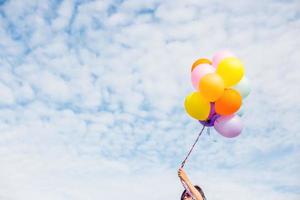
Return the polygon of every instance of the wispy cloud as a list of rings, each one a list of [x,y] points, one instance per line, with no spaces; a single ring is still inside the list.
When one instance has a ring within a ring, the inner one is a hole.
[[[298,1],[250,1],[246,2],[202,1],[139,1],[135,0],[119,1],[66,1],[0,1],[0,162],[0,198],[7,199],[97,199],[105,197],[128,199],[146,199],[179,198],[182,188],[176,176],[176,170],[200,128],[198,123],[187,116],[183,107],[184,97],[193,90],[190,80],[190,64],[199,57],[212,57],[213,53],[221,49],[230,49],[241,58],[246,68],[246,74],[252,82],[252,93],[244,103],[245,111],[243,118],[245,128],[241,136],[232,140],[223,138],[213,131],[211,136],[203,135],[190,159],[187,168],[192,180],[203,187],[207,196],[212,199],[273,199],[298,199],[300,195],[299,125],[297,121],[300,117],[298,86],[299,29],[300,21]]]

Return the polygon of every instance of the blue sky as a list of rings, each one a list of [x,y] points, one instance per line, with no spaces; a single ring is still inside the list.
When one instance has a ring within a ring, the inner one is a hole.
[[[193,182],[202,186],[208,199],[250,199],[295,200],[300,198],[300,141],[298,120],[300,116],[299,97],[299,69],[297,65],[299,56],[300,4],[296,1],[205,1],[192,0],[182,1],[109,1],[105,0],[93,1],[0,1],[0,195],[0,199],[96,199],[111,198],[134,199],[178,199],[183,189],[177,177],[177,169],[201,127],[185,113],[183,103],[185,96],[193,90],[190,78],[190,65],[199,57],[211,58],[216,51],[229,48],[244,62],[247,77],[251,80],[252,92],[243,103],[245,113],[242,118],[245,125],[242,135],[234,139],[223,138],[213,130],[210,136],[205,134],[200,140],[185,167]]]

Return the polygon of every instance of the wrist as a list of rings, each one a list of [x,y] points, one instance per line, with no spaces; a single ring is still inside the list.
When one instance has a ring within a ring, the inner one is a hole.
[[[186,182],[190,182],[189,178],[187,176],[186,178],[182,178],[183,181]]]
[[[192,182],[188,179],[190,178],[187,178],[183,181],[188,185],[192,184],[190,183]]]

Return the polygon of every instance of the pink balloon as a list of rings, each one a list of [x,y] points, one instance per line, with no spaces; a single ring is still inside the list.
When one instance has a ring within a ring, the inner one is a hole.
[[[235,57],[235,56],[232,52],[225,50],[221,51],[220,51],[216,53],[213,57],[212,62],[213,67],[217,68],[218,65],[221,61],[222,60],[229,57]]]
[[[241,119],[238,115],[233,114],[233,115],[222,116],[215,120],[214,127],[218,133],[225,137],[232,138],[238,136],[241,132],[243,128],[243,125]]]
[[[195,89],[198,90],[199,83],[201,78],[205,75],[209,73],[214,73],[216,69],[210,65],[208,64],[201,64],[199,65],[192,71],[191,76],[192,83]]]

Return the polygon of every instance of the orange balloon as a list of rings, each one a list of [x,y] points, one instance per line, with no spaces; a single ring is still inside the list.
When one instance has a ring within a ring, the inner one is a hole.
[[[212,65],[212,62],[209,60],[205,58],[201,58],[197,60],[193,63],[191,70],[192,72],[194,68],[201,64],[208,64]]]
[[[209,73],[202,77],[199,83],[199,90],[205,98],[211,102],[213,102],[220,98],[222,95],[224,91],[224,82],[223,80],[218,74],[214,73]]]
[[[236,90],[232,89],[225,89],[224,93],[223,94],[215,103],[215,112],[221,115],[229,115],[235,113],[240,107],[242,103],[242,98],[241,96]]]

